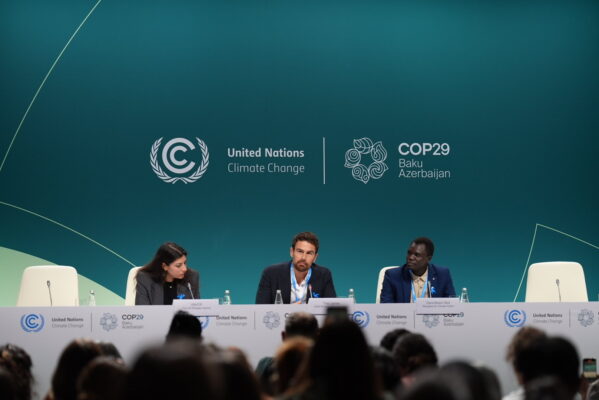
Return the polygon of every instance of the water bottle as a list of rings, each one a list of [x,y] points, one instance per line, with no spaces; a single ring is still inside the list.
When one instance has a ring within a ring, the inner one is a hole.
[[[469,303],[469,297],[467,288],[463,288],[460,297],[460,303]]]
[[[277,289],[276,293],[275,300],[274,304],[278,305],[279,304],[283,304],[282,294],[280,289]]]
[[[356,303],[355,292],[353,288],[351,288],[349,289],[348,298],[352,300],[351,301],[352,303]]]
[[[96,306],[96,303],[95,294],[94,290],[90,290],[89,293],[88,306]]]
[[[223,298],[223,300],[222,304],[225,305],[231,305],[232,303],[231,297],[230,290],[225,290]]]

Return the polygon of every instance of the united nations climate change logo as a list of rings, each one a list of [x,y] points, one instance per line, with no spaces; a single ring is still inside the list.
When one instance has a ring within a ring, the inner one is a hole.
[[[34,313],[30,314],[25,314],[22,316],[20,321],[22,329],[26,332],[38,332],[42,330],[45,322],[44,318],[42,314],[37,314]]]
[[[263,322],[264,324],[267,328],[272,329],[276,328],[280,326],[280,318],[279,314],[275,312],[270,311],[266,313],[266,314],[263,318]]]
[[[180,180],[186,184],[194,182],[201,178],[207,170],[209,163],[209,155],[208,148],[204,141],[196,137],[197,142],[201,152],[202,160],[198,167],[194,170],[196,166],[196,162],[183,159],[177,158],[177,153],[182,152],[192,151],[196,149],[195,145],[189,140],[185,138],[175,138],[168,141],[161,150],[161,160],[163,165],[168,172],[178,175],[179,176],[171,176],[162,169],[158,160],[158,154],[163,138],[156,140],[151,147],[150,158],[150,162],[152,169],[157,176],[165,182],[174,184]]]
[[[102,317],[100,318],[99,323],[102,327],[102,328],[108,332],[109,331],[117,328],[118,322],[117,318],[115,314],[108,313],[104,313]]]
[[[345,168],[351,168],[353,178],[366,184],[371,179],[380,179],[388,169],[387,165],[383,162],[387,159],[387,152],[380,140],[375,143],[369,138],[353,139],[353,148],[348,150],[345,154]],[[366,166],[363,162],[366,155],[370,155],[371,163]]]
[[[356,311],[352,314],[351,318],[356,324],[362,328],[366,328],[369,325],[370,319],[369,313],[365,311]]]
[[[209,316],[201,317],[197,317],[201,325],[202,329],[202,330],[206,330],[208,328],[209,322]]]
[[[504,314],[504,318],[505,322],[508,327],[522,327],[526,321],[526,314],[523,310],[519,310],[515,309],[513,310],[507,310]]]
[[[578,314],[578,318],[577,318],[579,322],[583,327],[587,327],[593,324],[594,322],[594,313],[590,310],[586,309],[582,309]]]

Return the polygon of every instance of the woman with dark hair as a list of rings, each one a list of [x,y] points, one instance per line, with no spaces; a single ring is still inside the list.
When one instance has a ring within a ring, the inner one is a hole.
[[[323,400],[377,400],[382,398],[382,393],[376,379],[371,353],[361,329],[353,322],[349,320],[330,321],[322,328],[306,361],[298,373],[299,380],[296,386],[290,389],[283,399],[288,400],[310,400],[314,399]]]
[[[13,344],[7,344],[0,347],[0,367],[3,367],[12,374],[16,400],[29,400],[33,397],[31,391],[33,383],[32,366],[32,362],[28,353],[22,348]],[[4,397],[0,396],[0,400]]]
[[[51,381],[51,390],[45,398],[49,400],[77,400],[77,390],[76,386],[79,375],[84,367],[94,359],[102,354],[102,350],[98,344],[88,339],[75,339],[67,345],[60,357]]]
[[[163,346],[147,348],[138,358],[126,378],[124,391],[121,398],[128,400],[165,400],[169,399],[184,400],[209,400],[222,399],[217,395],[216,388],[219,382],[217,368],[212,368],[205,359],[204,350],[197,342],[180,340],[168,343]]]
[[[135,305],[171,305],[174,299],[197,299],[200,297],[199,292],[199,276],[198,272],[187,267],[187,252],[183,248],[173,242],[168,242],[161,245],[157,251],[153,259],[146,265],[139,269],[136,277],[137,283]]]

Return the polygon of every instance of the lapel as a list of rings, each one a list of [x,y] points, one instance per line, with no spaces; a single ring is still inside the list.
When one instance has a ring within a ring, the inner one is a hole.
[[[411,286],[412,280],[411,275],[407,267],[407,265],[403,265],[402,268],[401,272],[402,276],[401,283],[402,293],[401,293],[403,301],[408,303],[412,300],[410,299],[411,293]]]
[[[290,270],[291,266],[291,261],[287,263],[281,278],[282,280],[281,288],[281,292],[283,297],[283,303],[289,304],[291,300],[290,301],[291,295],[291,274]],[[273,294],[273,300],[276,293],[276,288]]]

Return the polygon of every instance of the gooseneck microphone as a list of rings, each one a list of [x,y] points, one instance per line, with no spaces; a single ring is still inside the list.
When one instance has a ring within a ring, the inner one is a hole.
[[[557,291],[558,289],[559,302],[563,301],[562,300],[561,295],[560,283],[559,279],[556,279]]]
[[[190,283],[191,282],[187,282],[187,286],[191,296],[192,301],[193,300],[195,300],[192,289]]]
[[[53,302],[51,290],[51,284],[50,280],[47,280],[48,293],[49,293],[50,306],[53,306]]]
[[[310,283],[308,286],[309,293],[309,297],[312,298],[313,298],[312,290],[312,286]]]

